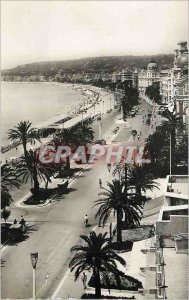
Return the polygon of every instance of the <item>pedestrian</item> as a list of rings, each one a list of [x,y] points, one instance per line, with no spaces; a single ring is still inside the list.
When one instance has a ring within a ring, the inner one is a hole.
[[[102,185],[102,181],[100,177],[99,182],[99,186],[101,189]]]
[[[5,161],[7,165],[8,162],[7,157]]]
[[[84,289],[87,289],[87,276],[84,271],[82,276],[81,277],[81,281],[82,279]]]
[[[22,229],[24,229],[26,225],[26,222],[23,216],[21,216],[21,219],[19,223],[20,224]]]
[[[138,142],[140,139],[140,135],[138,133],[137,138],[138,136]]]
[[[49,274],[50,274],[48,270],[46,277],[46,285],[47,283],[49,278]]]
[[[17,224],[17,219],[15,219],[13,223],[13,224]]]
[[[16,148],[16,152],[18,150],[17,146]]]
[[[88,215],[86,213],[84,223],[87,228],[88,225]]]
[[[141,136],[142,133],[140,129],[139,135]]]

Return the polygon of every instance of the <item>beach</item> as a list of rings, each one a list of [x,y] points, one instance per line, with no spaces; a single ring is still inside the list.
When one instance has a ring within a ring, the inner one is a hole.
[[[66,87],[70,89],[72,95],[77,95],[77,103],[72,104],[66,112],[60,113],[62,110],[54,116],[42,122],[35,122],[38,124],[34,124],[35,128],[42,130],[44,128],[52,127],[58,129],[70,127],[79,122],[83,119],[91,117],[96,117],[100,115],[104,114],[111,109],[112,109],[115,103],[114,94],[106,91],[99,88],[87,85],[71,84],[70,85],[66,84]],[[6,152],[1,154],[1,164],[5,163],[6,160],[9,161],[13,158],[19,157],[23,152],[21,145],[16,148],[15,147]],[[41,138],[41,143],[46,142],[53,137],[49,137],[45,139]],[[71,118],[65,122],[61,121],[68,116]],[[40,106],[41,111],[40,114],[43,115],[43,108],[44,107]],[[55,86],[55,84],[50,84],[50,86]],[[36,147],[39,146],[38,143],[34,146]],[[63,85],[65,84],[57,84],[59,85]],[[79,102],[78,99],[78,94],[79,96]]]

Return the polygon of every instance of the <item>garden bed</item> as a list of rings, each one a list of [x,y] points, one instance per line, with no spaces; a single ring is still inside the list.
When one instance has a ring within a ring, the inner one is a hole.
[[[44,204],[45,202],[56,194],[56,189],[40,189],[40,193],[38,195],[34,195],[30,196],[27,200],[24,201],[24,204],[29,205],[33,205]]]
[[[133,246],[133,242],[131,241],[124,241],[120,243],[116,242],[111,243],[111,248],[119,252],[126,252],[131,251]]]
[[[138,280],[130,276],[124,274],[118,278],[113,274],[110,274],[108,275],[109,279],[109,286],[107,286],[107,284],[103,276],[101,276],[101,288],[106,289],[126,290],[129,291],[139,291],[137,290],[143,288],[142,283]],[[88,284],[89,287],[95,287],[94,277],[92,276],[89,281]]]

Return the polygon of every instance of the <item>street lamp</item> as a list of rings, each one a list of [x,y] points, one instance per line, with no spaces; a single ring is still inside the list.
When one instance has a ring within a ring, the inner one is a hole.
[[[103,139],[102,138],[102,122],[100,122],[99,125],[99,140]]]
[[[103,101],[103,115],[104,113],[104,99]]]
[[[94,118],[95,116],[95,103],[94,105]]]
[[[110,99],[110,111],[111,109],[111,97]]]
[[[33,270],[33,299],[35,299],[36,291],[36,268],[38,257],[38,252],[35,252],[30,254],[31,262]]]

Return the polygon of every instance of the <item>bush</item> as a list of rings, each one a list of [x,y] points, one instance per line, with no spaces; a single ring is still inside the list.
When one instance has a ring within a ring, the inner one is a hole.
[[[138,280],[132,277],[127,275],[123,275],[119,277],[119,280],[117,280],[116,276],[113,274],[109,274],[109,276],[110,286],[108,287],[103,276],[101,276],[101,288],[108,289],[127,290],[134,291],[138,291],[139,288],[143,288],[142,283]],[[90,279],[88,284],[89,286],[94,288],[95,286],[94,278],[93,275]]]

